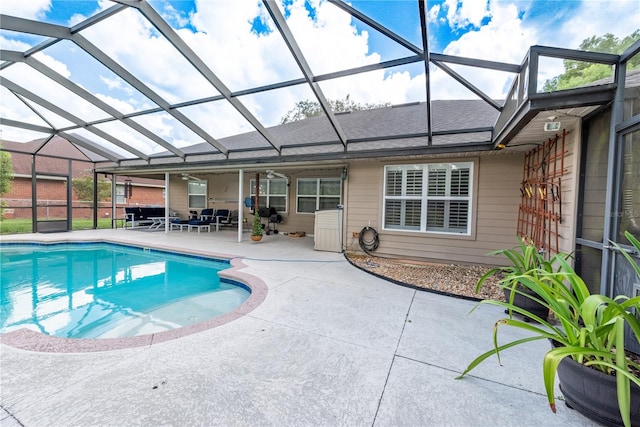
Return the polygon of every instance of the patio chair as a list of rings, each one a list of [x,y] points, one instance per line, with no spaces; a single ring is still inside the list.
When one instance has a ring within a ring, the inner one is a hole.
[[[239,216],[238,210],[233,210],[228,213],[228,215],[219,217],[219,223],[218,221],[219,226],[230,226],[237,225]]]
[[[214,209],[210,208],[207,208],[202,210],[199,216],[199,220],[204,221],[210,220],[214,219]]]
[[[214,213],[213,219],[214,219],[213,223],[215,223],[216,227],[216,231],[218,231],[220,225],[229,223],[231,214],[231,211],[228,209],[217,209]]]

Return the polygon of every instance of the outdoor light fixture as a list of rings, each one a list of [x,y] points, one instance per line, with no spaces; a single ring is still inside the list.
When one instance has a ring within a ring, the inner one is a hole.
[[[544,131],[552,132],[559,131],[561,126],[561,123],[559,122],[545,122],[544,125]]]
[[[547,122],[544,123],[544,131],[551,132],[555,132],[560,130],[561,124],[559,121],[554,121],[558,118],[557,117],[556,115],[552,115],[546,117]]]

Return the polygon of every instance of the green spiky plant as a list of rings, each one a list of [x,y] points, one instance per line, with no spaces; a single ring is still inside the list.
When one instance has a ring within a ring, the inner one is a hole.
[[[527,274],[535,277],[540,274],[553,273],[558,266],[556,260],[561,259],[567,260],[572,257],[570,254],[560,253],[555,255],[548,260],[545,258],[545,254],[541,251],[530,241],[523,237],[516,246],[512,248],[499,250],[489,253],[489,255],[506,257],[511,263],[510,265],[496,267],[489,270],[481,276],[477,283],[475,292],[478,293],[488,278],[493,276],[502,277],[500,283],[503,288],[510,291],[506,294],[509,298],[509,302],[513,305],[516,294],[521,293],[529,293],[528,298],[541,304],[533,293],[527,292],[525,287],[518,287],[518,277]]]
[[[546,339],[554,344],[543,358],[543,379],[551,410],[555,413],[554,387],[557,367],[567,355],[577,362],[609,374],[615,374],[619,409],[624,425],[630,427],[631,381],[640,387],[640,378],[632,373],[640,371],[640,364],[635,362],[623,352],[615,349],[625,349],[625,324],[640,343],[640,321],[632,312],[640,313],[640,296],[630,298],[624,295],[613,298],[598,294],[591,294],[584,282],[562,255],[553,259],[559,265],[555,272],[541,268],[510,276],[503,280],[503,286],[511,286],[517,282],[516,292],[528,295],[517,289],[525,288],[535,294],[534,298],[551,310],[560,325],[554,324],[514,305],[512,301],[484,300],[478,303],[472,311],[484,303],[504,307],[511,313],[515,312],[531,319],[535,323],[529,323],[513,318],[500,319],[494,324],[493,335],[494,348],[480,355],[472,361],[457,379],[463,377],[487,358],[496,355],[500,363],[500,351],[532,341]],[[500,345],[497,338],[499,326],[510,326],[529,331],[531,336]],[[626,251],[620,251],[633,267],[640,278],[640,269]],[[628,232],[624,234],[639,253],[640,242]]]

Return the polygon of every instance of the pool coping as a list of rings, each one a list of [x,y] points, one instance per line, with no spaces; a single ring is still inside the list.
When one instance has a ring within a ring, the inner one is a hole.
[[[65,338],[46,335],[26,328],[0,334],[0,343],[16,348],[30,351],[56,353],[78,353],[108,351],[150,346],[205,331],[223,325],[246,315],[259,306],[266,298],[268,291],[268,286],[256,276],[240,271],[248,266],[243,261],[243,257],[186,250],[160,245],[147,245],[147,247],[183,255],[193,255],[201,257],[228,260],[232,267],[219,272],[220,277],[241,283],[251,290],[249,297],[238,307],[234,310],[213,318],[194,324],[175,329],[149,334],[130,337],[94,339]],[[140,247],[141,245],[119,242],[115,240],[102,239],[72,240],[62,239],[45,243],[36,240],[30,241],[15,241],[19,243],[45,244],[84,242],[123,244],[129,246]],[[9,240],[2,243],[15,243]]]

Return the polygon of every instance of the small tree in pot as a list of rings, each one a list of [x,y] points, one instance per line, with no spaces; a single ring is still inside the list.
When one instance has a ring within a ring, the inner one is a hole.
[[[251,239],[254,241],[258,241],[262,239],[263,231],[263,229],[260,217],[257,211],[255,212],[253,221],[252,226]]]

